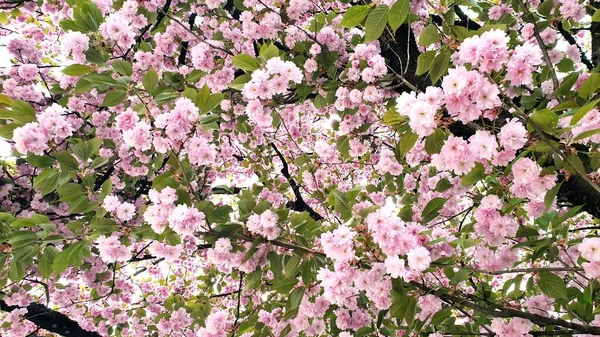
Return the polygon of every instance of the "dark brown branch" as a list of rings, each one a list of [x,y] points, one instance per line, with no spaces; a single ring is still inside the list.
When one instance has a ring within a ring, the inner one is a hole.
[[[493,317],[506,318],[512,318],[517,317],[526,319],[539,326],[557,326],[574,330],[584,334],[600,335],[600,327],[591,326],[570,322],[560,318],[551,317],[547,317],[518,310],[509,308],[502,308],[498,307],[494,308],[490,307],[484,307],[468,300],[464,297],[450,293],[441,293],[435,295],[445,301],[449,301],[457,305],[461,305],[476,311]],[[423,284],[413,281],[410,284],[410,285],[427,293],[435,293],[434,289],[430,288]]]
[[[288,165],[282,153],[277,148],[274,143],[270,144],[282,163],[282,167],[281,172],[286,179],[292,188],[294,194],[296,198],[292,209],[296,211],[307,211],[314,220],[318,221],[323,220],[323,217],[311,208],[304,200],[300,192],[300,186],[296,182],[291,176],[290,174]]]
[[[99,190],[105,181],[108,180],[114,171],[115,169],[114,165],[111,165],[103,175],[97,180],[96,181],[94,185],[94,191],[95,191]]]
[[[466,27],[467,29],[472,30],[477,30],[481,28],[481,26],[475,22],[470,19],[462,10],[459,6],[455,5],[453,7],[456,14],[460,19],[460,26]]]
[[[38,326],[38,327],[65,337],[102,337],[97,332],[93,332],[82,329],[79,324],[60,312],[52,310],[45,306],[38,303],[31,303],[26,308],[27,312],[24,316],[24,318]],[[0,310],[7,312],[11,312],[22,307],[10,306],[0,299]]]
[[[142,256],[138,256],[139,254],[129,260],[128,262],[136,262],[150,260],[155,259],[156,257],[152,255],[148,254],[146,254]],[[207,249],[212,247],[212,245],[210,244],[201,244],[197,246],[197,250]]]
[[[592,63],[595,67],[600,64],[600,22],[592,22],[590,27],[591,37],[591,43]],[[600,0],[590,0],[590,5],[596,9],[596,10],[600,9]],[[587,14],[593,15],[590,10]]]
[[[565,40],[570,44],[576,46],[580,53],[582,63],[584,63],[588,69],[588,70],[592,71],[594,67],[594,66],[580,46],[573,37],[570,33],[563,28],[562,22],[558,22],[557,27],[558,30]]]
[[[180,55],[179,53],[178,61],[178,65],[180,66],[185,64],[185,62],[189,45],[189,41],[184,41],[181,46]],[[192,13],[189,18],[188,24],[189,22],[190,29],[193,29],[193,26],[195,22],[196,17],[197,17],[196,13]]]
[[[240,317],[241,297],[241,292],[243,283],[244,273],[240,271],[240,279],[238,287],[237,298],[237,302],[236,317],[234,322],[233,327],[232,337],[234,337],[237,329],[238,322]]]

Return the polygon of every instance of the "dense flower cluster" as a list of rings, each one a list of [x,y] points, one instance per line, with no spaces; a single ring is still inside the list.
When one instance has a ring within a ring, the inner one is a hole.
[[[136,337],[367,336],[492,334],[503,337],[522,337],[542,334],[600,336],[600,292],[600,240],[597,236],[600,213],[600,130],[597,1],[569,0],[501,3],[389,0],[358,4],[342,0],[142,1],[79,0],[46,2],[14,1],[0,4],[0,32],[9,62],[0,69],[0,135],[13,153],[1,161],[0,186],[0,335],[8,337],[78,335]]]

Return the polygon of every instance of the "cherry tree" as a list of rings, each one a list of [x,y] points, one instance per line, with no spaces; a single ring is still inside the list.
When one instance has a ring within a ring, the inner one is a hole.
[[[8,65],[0,70],[0,134],[13,153],[3,159],[0,174],[0,336],[123,336],[247,337],[256,336],[584,336],[600,335],[600,108],[600,2],[596,0],[515,0],[507,1],[455,0],[230,0],[224,1],[138,0],[0,0],[0,39]]]

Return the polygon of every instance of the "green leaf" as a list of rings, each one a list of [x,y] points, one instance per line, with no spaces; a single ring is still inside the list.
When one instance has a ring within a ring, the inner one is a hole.
[[[381,35],[386,26],[389,9],[388,5],[380,5],[373,9],[368,15],[365,24],[365,42],[376,41]]]
[[[350,147],[349,143],[350,139],[348,136],[344,135],[341,135],[336,142],[336,147],[337,149],[341,154],[344,159],[348,159],[350,157],[349,153]]]
[[[85,65],[78,64],[74,64],[66,67],[62,70],[62,73],[69,76],[80,76],[85,74],[89,72],[93,69],[92,67]]]
[[[352,6],[345,12],[340,25],[347,28],[351,28],[361,24],[367,16],[371,9],[371,7],[366,5],[360,5],[358,6]]]
[[[155,101],[160,104],[164,104],[170,102],[174,100],[180,96],[180,93],[172,89],[168,88],[166,88],[160,92],[155,95],[154,96]]]
[[[419,41],[418,42],[419,46],[428,46],[439,41],[441,38],[441,34],[438,29],[438,27],[434,24],[430,24],[424,28],[419,37]]]
[[[299,306],[301,302],[304,295],[305,289],[304,287],[298,287],[291,292],[288,298],[286,305],[286,313],[297,309]]]
[[[550,0],[544,0],[538,7],[538,13],[539,13],[544,16],[549,16],[551,12],[554,5],[554,1]]]
[[[171,246],[175,246],[181,244],[181,237],[175,232],[172,229],[168,228],[161,235],[164,239],[167,244]]]
[[[333,197],[334,205],[335,210],[340,213],[341,217],[345,220],[349,219],[352,215],[352,209],[349,201],[347,197],[343,193],[338,190],[331,191],[331,196]]]
[[[414,320],[414,316],[416,312],[416,308],[417,302],[415,298],[411,296],[403,295],[396,291],[392,291],[392,304],[390,308],[390,315],[396,318],[400,323],[404,318],[410,325]]]
[[[82,240],[70,245],[62,250],[62,251],[55,255],[52,268],[55,274],[58,275],[67,269],[69,265],[78,266],[83,263],[83,258],[90,256],[89,248],[86,241]]]
[[[558,184],[557,184],[547,192],[544,198],[544,202],[546,209],[549,209],[551,206],[556,197],[559,190],[562,184],[562,182]]]
[[[14,282],[17,282],[23,279],[25,275],[25,264],[23,260],[19,259],[13,259],[11,262],[8,273],[8,278]]]
[[[24,247],[29,245],[38,240],[38,236],[33,232],[28,230],[25,231],[21,230],[23,231],[14,232],[11,234],[8,240],[9,243],[16,248]]]
[[[425,149],[428,154],[432,154],[439,153],[447,137],[446,133],[440,128],[437,128],[434,133],[426,137],[425,142]]]
[[[65,152],[60,152],[55,155],[55,157],[58,161],[63,172],[75,172],[79,170],[78,163],[76,159],[72,156],[70,152],[64,151]]]
[[[554,91],[554,96],[563,96],[569,94],[573,86],[577,80],[580,74],[576,73],[572,73],[568,75],[562,80],[562,82]]]
[[[234,79],[229,85],[230,88],[237,90],[242,90],[245,84],[248,83],[251,79],[251,74],[247,73],[239,76]]]
[[[589,78],[585,81],[583,83],[578,91],[579,98],[580,97],[584,99],[589,99],[600,87],[600,73],[592,73]]]
[[[466,39],[475,35],[475,32],[471,31],[464,27],[460,26],[450,26],[452,32],[458,41],[462,41]]]
[[[436,185],[435,190],[437,192],[443,192],[451,188],[452,188],[453,185],[450,183],[448,179],[444,178],[442,179],[440,179]]]
[[[461,185],[464,186],[470,186],[475,184],[486,177],[485,173],[485,169],[481,163],[476,163],[475,167],[467,174],[462,177],[461,181]]]
[[[408,132],[404,135],[403,135],[399,143],[399,150],[402,155],[402,156],[406,156],[407,153],[413,148],[416,143],[418,139],[418,135],[412,132]]]
[[[232,60],[233,64],[236,68],[241,69],[247,71],[253,71],[259,68],[260,64],[259,60],[247,54],[240,54],[233,56]]]
[[[242,261],[242,263],[244,263],[250,259],[258,249],[258,246],[262,243],[262,239],[260,237],[255,239],[254,240],[251,247],[246,253]]]
[[[417,64],[416,75],[420,75],[424,74],[429,71],[434,61],[437,51],[438,50],[430,50],[432,51],[427,51],[419,55],[418,59],[417,60]]]
[[[55,168],[50,168],[52,169],[47,169],[34,178],[34,188],[39,188],[42,193],[42,195],[46,195],[54,191],[59,184],[60,174],[59,170]]]
[[[123,76],[131,76],[133,73],[133,69],[131,63],[123,60],[114,60],[112,63],[113,70],[114,68],[116,72]]]
[[[469,276],[469,270],[465,269],[461,269],[455,273],[450,282],[451,285],[457,285],[462,282],[466,280]]]
[[[10,105],[12,109],[12,113],[9,118],[17,121],[25,123],[32,122],[36,120],[36,112],[34,108],[28,102],[21,100],[15,100],[17,99],[11,101]]]
[[[451,53],[448,49],[444,48],[435,58],[431,65],[430,71],[430,79],[434,85],[442,76],[446,74],[449,65]]]
[[[570,124],[571,126],[575,125],[592,109],[596,106],[599,101],[600,103],[600,99],[597,99],[586,104],[580,108],[576,110],[572,118],[571,119]]]
[[[27,161],[34,166],[38,168],[47,168],[53,165],[55,161],[55,159],[51,157],[46,155],[42,156],[38,156],[33,154],[29,154],[27,157]]]
[[[201,114],[205,114],[216,108],[221,102],[224,98],[224,94],[211,94],[210,90],[206,85],[198,91],[198,101],[200,112]]]
[[[446,198],[436,197],[429,201],[427,205],[424,208],[422,212],[422,223],[426,224],[430,221],[432,220],[439,215],[439,211],[443,208],[447,200]]]
[[[575,137],[573,140],[574,141],[579,141],[584,139],[595,135],[600,134],[600,129],[593,129],[595,130],[590,130],[583,132]]]
[[[404,118],[396,111],[395,107],[392,106],[386,110],[384,114],[383,121],[384,124],[392,126],[396,124],[401,122]]]
[[[273,283],[273,289],[278,292],[285,295],[288,295],[293,288],[298,282],[297,278],[293,277],[291,278],[275,278],[274,282]]]
[[[282,275],[283,267],[281,260],[281,256],[274,252],[270,252],[267,256],[269,263],[270,270],[272,271],[275,277],[281,276]]]
[[[83,78],[88,81],[94,85],[95,87],[102,86],[108,87],[113,86],[117,84],[117,81],[109,75],[105,74],[92,74],[84,76],[86,77]]]
[[[264,43],[259,53],[259,54],[262,60],[266,61],[272,58],[280,56],[279,55],[279,50],[274,44],[270,43],[268,46]]]
[[[74,20],[62,20],[60,23],[61,28],[66,31],[75,31],[84,32],[86,31],[81,28],[80,28]]]
[[[50,277],[54,271],[53,267],[53,263],[56,255],[58,254],[58,250],[53,246],[45,246],[43,254],[39,258],[37,265],[41,275],[45,278]]]
[[[296,277],[300,264],[302,258],[298,255],[292,255],[288,260],[285,266],[285,277],[288,278],[292,277],[292,278]]]
[[[247,290],[254,289],[260,286],[262,277],[262,272],[261,268],[258,268],[258,269],[251,273],[245,276],[245,289]]]
[[[81,141],[74,146],[73,151],[78,158],[82,161],[85,162],[93,156],[98,154],[101,144],[101,140],[97,138],[94,138],[87,141]]]
[[[592,17],[592,21],[595,22],[600,22],[600,9],[597,9],[594,13]]]
[[[94,48],[89,48],[86,52],[86,61],[100,65],[102,65],[106,63],[109,57],[109,55],[105,53],[101,52]]]
[[[144,76],[142,80],[142,83],[144,88],[149,94],[153,94],[156,89],[158,85],[158,75],[155,70],[151,69],[149,69]]]
[[[388,15],[388,22],[391,28],[393,33],[395,34],[396,30],[405,22],[410,12],[410,4],[409,0],[398,0],[392,6]]]
[[[539,128],[543,131],[549,133],[553,133],[558,125],[558,115],[548,109],[543,109],[541,110],[536,110],[531,117],[532,122]]]
[[[539,278],[538,285],[541,291],[548,296],[555,299],[567,299],[567,288],[565,282],[558,276],[550,272],[543,271],[538,274]]]
[[[354,335],[354,337],[359,337],[368,336],[372,334],[375,330],[372,327],[364,326],[360,328],[359,328]]]

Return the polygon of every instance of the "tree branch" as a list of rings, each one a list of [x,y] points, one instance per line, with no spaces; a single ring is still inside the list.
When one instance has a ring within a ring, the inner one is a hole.
[[[562,22],[558,22],[557,27],[557,28],[560,33],[565,39],[570,44],[576,46],[580,53],[582,63],[584,63],[590,72],[593,70],[594,66],[590,60],[588,58],[586,54],[570,33],[563,28]]]
[[[281,172],[288,182],[292,188],[294,194],[296,198],[294,205],[293,210],[300,211],[307,211],[314,220],[318,221],[323,220],[323,217],[315,211],[304,201],[302,196],[300,192],[300,187],[291,176],[289,172],[289,168],[287,163],[282,153],[278,149],[274,143],[270,143],[271,146],[276,153],[282,163],[283,167],[281,170]]]
[[[38,327],[65,337],[102,337],[97,332],[93,332],[82,329],[78,323],[74,321],[64,314],[58,312],[38,303],[31,303],[26,308],[27,312],[24,316],[24,318],[38,326]],[[22,307],[14,306],[10,306],[0,299],[0,310],[7,312],[11,312]]]
[[[600,327],[591,326],[570,322],[560,318],[551,317],[547,317],[518,310],[509,308],[497,308],[484,307],[474,303],[461,296],[449,293],[434,294],[444,301],[451,301],[457,305],[461,305],[479,312],[493,317],[506,318],[512,318],[517,317],[526,319],[539,326],[558,326],[571,329],[586,334],[600,335]],[[410,285],[427,293],[435,293],[434,289],[430,288],[423,284],[413,281],[410,284]]]

